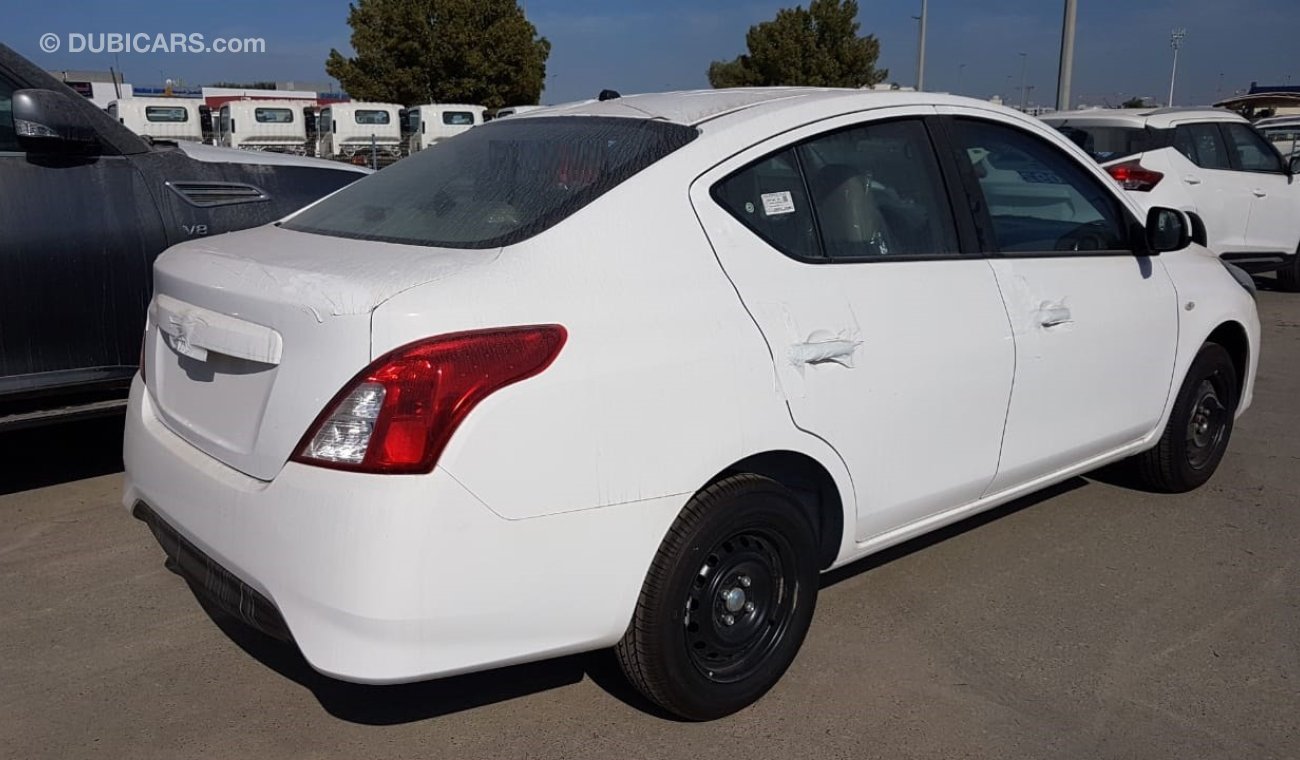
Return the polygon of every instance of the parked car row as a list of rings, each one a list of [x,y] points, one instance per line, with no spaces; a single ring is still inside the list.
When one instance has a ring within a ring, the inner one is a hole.
[[[1245,118],[1224,109],[1093,110],[1049,114],[1044,120],[1067,135],[1100,162],[1118,183],[1144,204],[1178,208],[1191,213],[1204,243],[1222,257],[1253,273],[1276,272],[1281,288],[1300,292],[1300,182],[1296,181],[1300,158],[1289,151],[1286,158],[1277,150],[1289,134],[1293,142],[1300,120],[1289,126],[1278,124],[1271,138],[1266,139]]]

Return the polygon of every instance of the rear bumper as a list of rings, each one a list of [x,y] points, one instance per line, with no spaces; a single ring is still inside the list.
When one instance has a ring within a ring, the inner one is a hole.
[[[1279,270],[1291,265],[1295,258],[1295,254],[1234,252],[1222,253],[1220,258],[1231,263],[1252,274],[1261,274]]]
[[[456,674],[612,645],[624,632],[655,550],[686,497],[675,497],[523,520],[503,520],[440,469],[427,476],[374,476],[288,464],[271,483],[250,478],[197,450],[165,427],[156,417],[148,394],[138,380],[133,384],[123,447],[127,469],[124,506],[148,520],[189,578],[204,573],[196,588],[250,623],[278,635],[288,634],[312,666],[327,675],[363,683],[395,683]]]

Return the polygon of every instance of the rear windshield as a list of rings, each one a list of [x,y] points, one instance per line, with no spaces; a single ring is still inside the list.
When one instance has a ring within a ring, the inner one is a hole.
[[[390,113],[385,110],[357,110],[354,115],[354,119],[357,124],[369,124],[373,125],[377,124],[382,125],[390,123]]]
[[[255,109],[255,118],[257,122],[264,123],[292,123],[294,120],[293,110],[286,108],[262,108],[260,107]]]
[[[1100,126],[1084,126],[1064,124],[1056,127],[1059,131],[1085,150],[1098,162],[1106,162],[1145,152],[1152,149],[1154,144],[1154,137],[1148,129],[1136,127]]]
[[[472,126],[474,123],[474,118],[472,112],[444,112],[442,117],[444,125],[467,126]]]
[[[184,122],[188,121],[188,112],[186,108],[182,106],[146,106],[145,111],[146,119],[151,122]]]
[[[638,172],[691,141],[698,133],[690,127],[642,119],[599,117],[554,117],[496,121],[437,144],[347,187],[286,221],[283,226],[292,230],[349,238],[453,248],[486,249],[517,243],[550,228]]]

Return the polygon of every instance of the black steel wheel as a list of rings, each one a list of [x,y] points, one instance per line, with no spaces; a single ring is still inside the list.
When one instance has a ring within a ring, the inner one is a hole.
[[[616,652],[628,680],[650,699],[672,713],[691,720],[707,720],[733,713],[757,700],[776,683],[797,654],[811,621],[818,585],[815,534],[794,494],[773,480],[753,475],[737,475],[718,482],[693,497],[668,533],[648,573],[634,617]]]
[[[1209,480],[1221,461],[1230,439],[1239,395],[1239,380],[1236,369],[1227,350],[1218,344],[1207,343],[1198,352],[1178,393],[1170,418],[1160,439],[1154,448],[1136,457],[1137,475],[1142,485],[1157,491],[1175,493],[1193,490]]]

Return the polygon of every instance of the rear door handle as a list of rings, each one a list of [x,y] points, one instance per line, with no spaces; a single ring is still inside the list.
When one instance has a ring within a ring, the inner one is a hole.
[[[1070,309],[1064,305],[1054,304],[1052,305],[1045,305],[1039,310],[1040,326],[1047,328],[1053,327],[1068,323],[1072,321],[1072,315]]]
[[[1262,198],[1267,197],[1267,192],[1260,189],[1256,189],[1252,191],[1254,196],[1258,198]]]
[[[1184,177],[1185,183],[1191,185],[1197,185],[1201,184],[1202,180],[1192,175],[1188,175]]]

